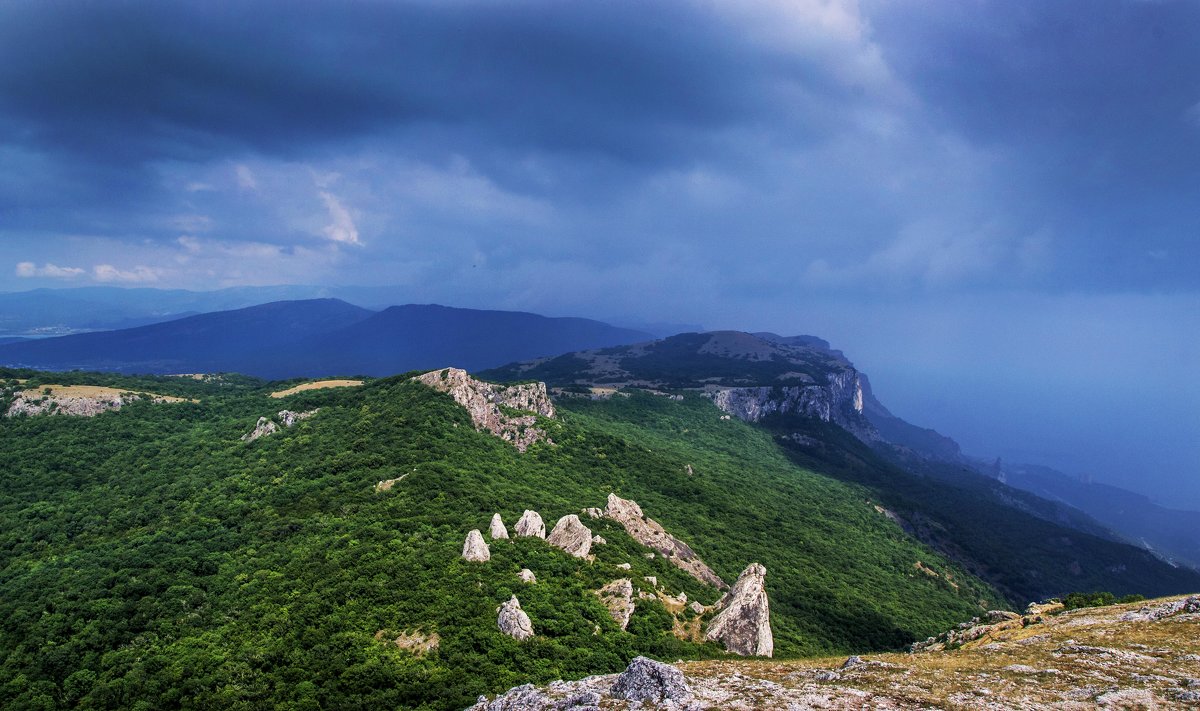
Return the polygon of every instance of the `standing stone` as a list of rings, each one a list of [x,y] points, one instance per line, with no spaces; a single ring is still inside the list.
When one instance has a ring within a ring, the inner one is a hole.
[[[515,527],[515,535],[521,537],[531,537],[546,538],[546,534],[545,525],[540,515],[535,511],[529,510],[525,510]]]
[[[465,541],[462,553],[462,557],[469,562],[485,562],[490,560],[490,551],[481,533],[478,529],[473,529],[468,534]]]
[[[528,584],[536,584],[536,576],[529,568],[523,568],[517,574],[519,579]]]
[[[510,600],[502,604],[498,609],[498,626],[502,632],[520,641],[532,637],[534,633],[530,619],[521,608],[518,600],[514,594]]]
[[[633,601],[633,589],[631,579],[623,578],[612,581],[599,589],[596,593],[609,612],[614,621],[619,625],[622,630],[626,630],[635,608]]]
[[[720,611],[710,624],[705,636],[706,640],[721,642],[727,650],[738,655],[773,656],[773,638],[770,626],[768,599],[765,590],[766,568],[755,562],[745,569],[729,594],[719,603]]]
[[[495,513],[491,520],[489,530],[490,537],[494,540],[501,539],[509,539],[509,535],[505,526],[499,513]]]
[[[570,555],[580,558],[587,558],[592,544],[592,533],[587,527],[583,525],[578,516],[573,513],[560,518],[547,540],[549,544],[560,548]]]

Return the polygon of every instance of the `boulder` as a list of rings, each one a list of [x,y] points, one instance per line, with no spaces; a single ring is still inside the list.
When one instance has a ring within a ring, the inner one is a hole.
[[[598,535],[593,535],[592,540],[593,545],[604,545],[608,542],[603,537],[597,534]]]
[[[525,510],[515,526],[515,535],[519,537],[531,537],[546,538],[546,534],[545,525],[540,515],[535,511],[529,510]]]
[[[490,537],[494,540],[499,539],[509,539],[509,534],[505,526],[499,513],[495,513],[490,521],[489,532]]]
[[[674,667],[648,658],[639,656],[632,661],[624,672],[619,675],[611,690],[611,695],[615,698],[631,701],[650,702],[661,704],[667,702],[686,703],[691,700],[692,695],[682,672]]]
[[[536,576],[529,568],[524,568],[519,571],[517,575],[519,579],[528,584],[536,584]]]
[[[750,655],[769,657],[773,655],[773,638],[770,626],[768,599],[765,590],[766,568],[760,564],[754,563],[747,567],[739,577],[732,590],[719,604],[720,610],[709,625],[705,635],[706,640],[721,642],[729,652],[745,656]]]
[[[510,600],[504,603],[497,609],[498,615],[498,627],[503,633],[520,641],[532,637],[534,633],[530,619],[522,609],[518,600],[514,594]]]
[[[478,529],[473,529],[468,534],[463,546],[462,557],[469,562],[485,562],[490,560],[490,551],[481,533]]]
[[[633,589],[631,579],[623,578],[612,581],[595,592],[608,610],[610,615],[622,630],[626,630],[635,608],[633,601]]]
[[[561,517],[547,539],[549,544],[562,549],[570,555],[579,558],[586,558],[590,552],[592,541],[592,532],[583,524],[575,513]]]

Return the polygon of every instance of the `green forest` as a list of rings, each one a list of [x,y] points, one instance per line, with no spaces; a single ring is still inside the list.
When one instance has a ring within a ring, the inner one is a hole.
[[[474,429],[466,411],[449,398],[402,376],[368,381],[363,387],[305,391],[281,400],[267,395],[287,385],[234,376],[204,380],[0,371],[5,405],[14,390],[50,384],[97,384],[196,400],[166,404],[138,401],[95,417],[21,416],[0,420],[0,704],[9,709],[125,708],[456,709],[517,684],[619,671],[638,653],[663,659],[721,657],[721,647],[676,639],[671,616],[658,601],[640,601],[627,631],[620,631],[592,591],[618,577],[656,576],[664,588],[710,604],[720,595],[645,550],[612,521],[583,520],[608,543],[594,547],[594,562],[573,558],[535,538],[493,542],[488,563],[466,563],[460,556],[464,535],[499,511],[510,529],[524,509],[537,509],[551,526],[560,516],[603,504],[610,491],[634,500],[731,583],[751,561],[765,564],[777,657],[898,649],[1006,602],[994,589],[920,544],[876,508],[878,497],[862,484],[841,482],[797,465],[767,431],[727,419],[705,398],[689,394],[681,401],[638,392],[604,401],[565,397],[556,420],[542,422],[554,441],[520,454],[510,444]],[[496,607],[515,593],[532,620],[536,637],[519,643],[496,628]],[[319,414],[250,444],[240,439],[258,420],[284,408]],[[439,648],[419,656],[388,641],[398,633],[437,634]],[[538,576],[534,586],[519,582],[515,573],[526,566]],[[376,492],[376,482],[403,477],[391,490]]]

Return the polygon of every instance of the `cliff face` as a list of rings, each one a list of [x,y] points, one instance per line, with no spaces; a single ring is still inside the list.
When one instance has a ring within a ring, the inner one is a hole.
[[[771,414],[795,414],[813,417],[839,425],[864,441],[871,442],[880,440],[879,433],[864,414],[864,400],[863,379],[852,367],[842,371],[829,373],[827,383],[798,386],[717,387],[708,389],[706,393],[721,410],[746,422],[756,422]]]

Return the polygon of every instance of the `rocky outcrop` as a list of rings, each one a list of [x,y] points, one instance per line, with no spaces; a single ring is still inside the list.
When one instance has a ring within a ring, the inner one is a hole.
[[[262,437],[268,436],[279,431],[279,428],[275,422],[264,416],[259,418],[255,427],[252,431],[242,436],[241,440],[247,442],[254,441]]]
[[[531,510],[525,510],[516,525],[514,531],[516,536],[521,537],[531,537],[546,538],[546,527],[539,513]]]
[[[473,529],[468,534],[465,540],[462,552],[463,559],[470,562],[485,562],[490,560],[490,551],[481,533],[478,529]]]
[[[1044,621],[1040,614],[1023,616],[1013,612],[993,610],[958,625],[954,628],[935,637],[931,637],[924,641],[912,644],[910,648],[911,652],[930,652],[956,648],[964,644],[996,634],[1005,630],[1021,628]]]
[[[648,658],[639,656],[632,661],[624,672],[619,675],[611,690],[611,694],[614,698],[640,702],[685,704],[691,700],[692,695],[682,672],[674,667]]]
[[[719,387],[709,388],[706,393],[720,409],[746,422],[756,422],[771,414],[795,414],[812,417],[839,425],[866,442],[878,441],[880,437],[863,412],[863,386],[858,372],[851,368],[841,371],[827,373],[827,384],[818,384],[795,386]]]
[[[636,502],[620,498],[614,494],[610,494],[603,513],[605,517],[622,525],[633,539],[667,557],[670,562],[701,582],[723,589],[728,589],[728,585],[708,567],[690,547],[665,531],[663,527],[655,521],[645,516]]]
[[[441,392],[449,393],[456,402],[467,410],[477,430],[488,432],[511,443],[522,453],[535,442],[543,441],[553,444],[545,431],[537,427],[537,416],[555,418],[555,410],[544,383],[532,383],[509,386],[503,386],[484,382],[471,377],[466,371],[456,368],[448,368],[427,373],[413,379]],[[535,414],[514,414],[505,410],[517,410]]]
[[[517,577],[522,581],[528,584],[533,584],[537,583],[535,574],[529,568],[523,568],[518,572]]]
[[[520,641],[530,638],[534,634],[531,621],[527,614],[523,611],[515,594],[510,600],[504,603],[497,609],[498,615],[497,623],[499,628],[503,633]]]
[[[90,417],[112,410],[120,410],[124,405],[137,401],[147,399],[154,403],[181,402],[183,398],[125,391],[103,386],[71,386],[53,385],[38,389],[32,389],[16,392],[5,413],[5,417],[47,415],[58,415]]]
[[[278,421],[285,427],[291,427],[297,422],[310,418],[318,412],[319,408],[310,411],[298,412],[287,410],[282,410],[277,413]]]
[[[277,433],[280,429],[276,422],[267,417],[260,417],[254,429],[242,437],[243,441],[250,442],[262,437]],[[309,411],[299,412],[284,410],[277,412],[278,420],[284,428],[290,428],[298,422],[316,415],[320,408]]]
[[[493,540],[500,539],[509,539],[509,535],[507,530],[499,513],[495,513],[492,518],[489,525],[489,535]]]
[[[384,492],[389,491],[398,483],[404,480],[408,475],[407,473],[395,478],[379,481],[375,486],[375,492]]]
[[[635,605],[633,601],[633,588],[631,580],[627,578],[623,578],[612,581],[595,592],[608,610],[610,615],[622,630],[626,630],[630,619],[635,609]]]
[[[590,552],[592,541],[592,532],[582,523],[577,515],[569,514],[559,519],[547,539],[548,543],[563,550],[574,557],[581,558],[587,558]]]
[[[745,656],[764,656],[769,657],[773,655],[773,638],[770,625],[768,598],[765,589],[766,568],[755,562],[745,569],[731,591],[717,605],[719,612],[709,625],[705,634],[705,639],[722,643],[729,652]]]

